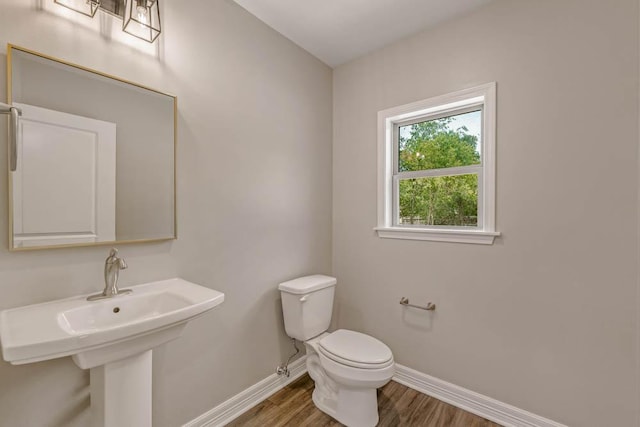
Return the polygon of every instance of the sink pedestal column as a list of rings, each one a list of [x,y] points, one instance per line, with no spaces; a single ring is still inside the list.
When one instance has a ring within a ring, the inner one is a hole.
[[[93,421],[93,427],[122,427],[126,426],[147,427],[152,427],[152,349],[142,353],[90,369],[90,384],[91,406]]]

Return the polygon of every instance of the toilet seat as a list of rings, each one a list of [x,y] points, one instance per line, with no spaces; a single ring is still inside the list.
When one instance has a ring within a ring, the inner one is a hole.
[[[379,369],[388,367],[394,363],[392,352],[384,343],[368,335],[353,331],[347,330],[338,330],[323,337],[318,343],[318,350],[323,355],[337,363],[347,366],[363,369]]]

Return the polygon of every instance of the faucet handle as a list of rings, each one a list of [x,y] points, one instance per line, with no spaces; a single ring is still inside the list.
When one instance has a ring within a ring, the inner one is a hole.
[[[117,248],[113,248],[110,250],[109,257],[113,257],[117,256],[118,252],[118,249]]]
[[[118,258],[119,260],[119,269],[123,270],[128,268],[128,266],[124,259],[120,258]]]

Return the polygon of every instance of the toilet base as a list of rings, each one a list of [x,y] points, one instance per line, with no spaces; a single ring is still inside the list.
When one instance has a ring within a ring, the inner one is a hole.
[[[326,400],[322,398],[315,387],[312,396],[315,406],[325,413],[348,427],[372,427],[376,426],[379,420],[376,389],[356,389],[340,388],[338,393],[337,400],[329,403],[335,403],[331,406]]]
[[[316,407],[341,423],[349,427],[374,427],[378,422],[377,388],[373,387],[356,388],[338,383],[329,376],[321,364],[319,356],[315,349],[315,340],[304,343],[307,350],[307,370],[315,385],[312,396],[313,401]]]

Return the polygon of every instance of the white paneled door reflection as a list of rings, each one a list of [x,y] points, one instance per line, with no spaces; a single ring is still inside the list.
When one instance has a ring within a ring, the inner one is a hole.
[[[28,105],[15,103],[23,112],[20,122],[20,135],[17,146],[18,158],[17,169],[13,174],[13,215],[14,247],[21,247],[107,241],[115,241],[116,124]]]

